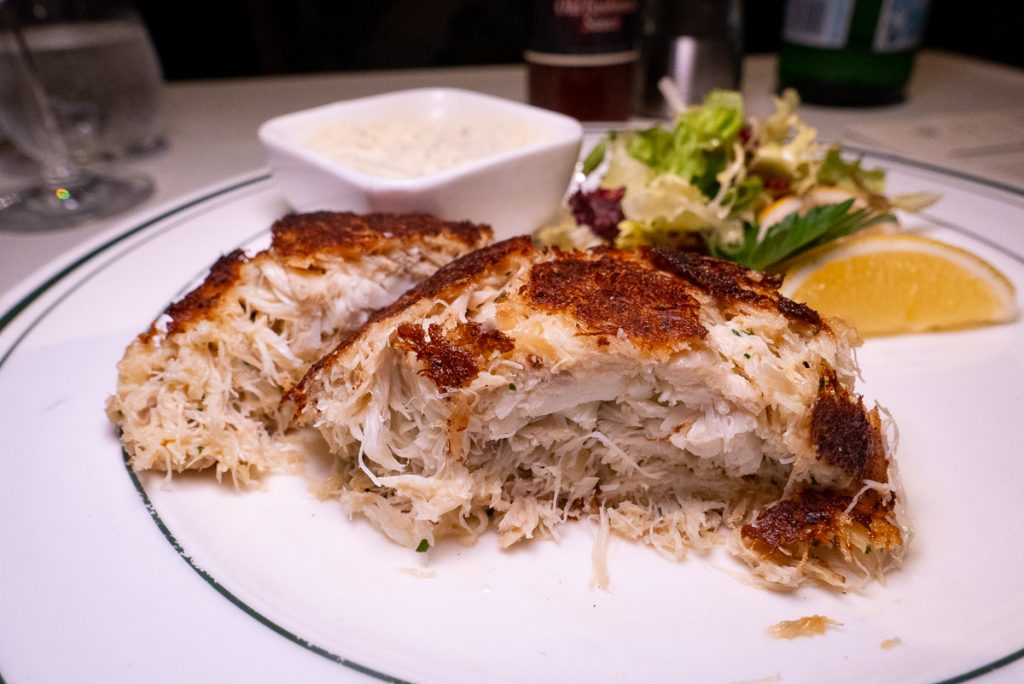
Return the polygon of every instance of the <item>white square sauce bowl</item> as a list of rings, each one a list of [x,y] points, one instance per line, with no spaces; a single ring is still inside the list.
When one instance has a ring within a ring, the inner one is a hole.
[[[449,220],[467,220],[491,224],[498,239],[531,232],[557,215],[574,172],[582,138],[582,126],[574,119],[542,109],[486,95],[456,89],[432,88],[404,91],[335,103],[274,118],[261,126],[258,136],[268,151],[268,162],[278,186],[295,211],[344,210],[359,212],[427,212]]]

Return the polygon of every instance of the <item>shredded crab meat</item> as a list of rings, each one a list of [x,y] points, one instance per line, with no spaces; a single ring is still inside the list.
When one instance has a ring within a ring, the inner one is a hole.
[[[667,558],[679,561],[692,550],[705,551],[724,541],[761,581],[776,587],[793,587],[809,580],[850,588],[849,575],[878,577],[884,569],[898,563],[899,550],[880,549],[867,561],[851,544],[827,564],[809,552],[786,559],[763,557],[743,544],[735,531],[766,506],[811,483],[850,485],[837,468],[817,458],[806,419],[819,389],[822,368],[830,369],[842,385],[851,386],[858,372],[851,346],[858,342],[838,321],[828,334],[796,333],[781,314],[763,309],[728,310],[703,305],[700,322],[709,331],[702,342],[666,355],[640,353],[620,331],[600,347],[570,319],[527,307],[508,312],[528,275],[523,266],[490,274],[473,283],[470,296],[420,302],[393,322],[351,340],[342,359],[310,381],[304,421],[317,427],[336,456],[338,496],[351,514],[362,514],[394,541],[411,547],[426,537],[431,543],[449,536],[470,543],[492,525],[503,548],[531,539],[556,538],[559,524],[587,517],[597,525],[593,585],[608,586],[605,546],[610,533],[650,545]],[[438,388],[415,351],[395,349],[393,334],[402,320],[441,332],[469,322],[515,339],[515,352],[484,357],[478,374],[461,388]],[[864,490],[895,497],[899,482],[892,469],[889,484],[861,482]]]
[[[107,414],[121,429],[122,442],[135,470],[161,470],[167,473],[213,468],[218,479],[227,474],[236,485],[245,485],[266,472],[301,461],[309,446],[312,432],[288,430],[288,418],[278,409],[283,394],[300,380],[311,364],[366,321],[369,315],[433,273],[439,267],[470,248],[454,241],[438,241],[437,245],[402,246],[354,257],[318,254],[314,268],[280,263],[266,251],[241,264],[236,283],[218,299],[215,311],[180,330],[168,332],[169,317],[161,316],[150,331],[131,343],[119,365],[118,392],[108,400]]]

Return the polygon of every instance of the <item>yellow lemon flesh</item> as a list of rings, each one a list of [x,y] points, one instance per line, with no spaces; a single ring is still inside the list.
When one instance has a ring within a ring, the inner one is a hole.
[[[855,326],[863,337],[965,327],[1012,320],[1016,314],[1015,290],[1008,278],[986,261],[963,249],[928,238],[906,235],[870,235],[850,238],[815,250],[794,261],[786,271],[782,292],[792,299],[805,303],[823,315],[840,317]]]

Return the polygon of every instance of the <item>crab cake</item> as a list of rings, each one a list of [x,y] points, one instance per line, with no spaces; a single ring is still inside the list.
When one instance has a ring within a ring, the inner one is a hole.
[[[428,215],[321,213],[287,215],[273,225],[271,247],[251,257],[238,250],[217,260],[203,283],[174,304],[129,346],[118,366],[117,393],[108,400],[107,414],[120,429],[121,441],[134,469],[173,472],[214,468],[219,479],[225,473],[241,484],[287,461],[301,450],[286,434],[279,412],[280,396],[301,378],[310,365],[366,321],[371,312],[386,305],[446,263],[491,241],[491,228],[466,222],[447,222]]]
[[[415,549],[449,536],[471,541],[492,526],[504,548],[529,538],[556,536],[559,524],[584,516],[600,521],[601,528],[648,543],[674,558],[723,540],[764,582],[791,587],[810,579],[843,586],[849,577],[878,577],[900,562],[909,532],[882,416],[854,394],[856,334],[777,293],[779,279],[708,257],[656,249],[571,251],[543,250],[521,237],[487,247],[451,263],[385,309],[315,365],[284,400],[298,424],[317,427],[336,457],[333,491],[351,513],[363,515],[394,541]]]

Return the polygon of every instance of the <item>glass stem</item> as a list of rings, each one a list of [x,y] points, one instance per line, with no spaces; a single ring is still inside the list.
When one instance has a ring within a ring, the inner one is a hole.
[[[23,77],[45,133],[46,154],[41,164],[41,180],[53,189],[82,183],[91,175],[74,161],[69,148],[65,141],[56,116],[43,86],[39,70],[25,38],[15,7],[0,0],[0,11],[8,11],[14,43]]]
[[[68,158],[47,160],[41,165],[40,176],[42,183],[52,189],[79,185],[85,182],[91,174]]]

